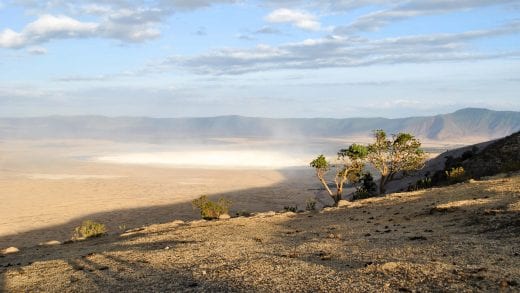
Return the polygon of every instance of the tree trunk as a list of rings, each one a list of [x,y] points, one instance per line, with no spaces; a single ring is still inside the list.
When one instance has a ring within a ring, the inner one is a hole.
[[[382,175],[380,180],[379,189],[379,194],[384,194],[385,192],[385,187],[388,177]]]
[[[328,186],[327,182],[322,178],[320,176],[319,180],[320,178],[320,181],[327,191],[331,197],[334,197],[333,194]]]
[[[339,201],[342,199],[342,188],[338,188],[337,192],[335,197],[333,197],[336,207],[337,206]]]

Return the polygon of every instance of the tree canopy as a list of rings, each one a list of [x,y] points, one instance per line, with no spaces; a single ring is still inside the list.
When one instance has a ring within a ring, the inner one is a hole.
[[[333,199],[336,205],[341,200],[345,183],[349,182],[353,183],[358,181],[361,175],[365,165],[364,161],[368,153],[368,149],[364,146],[356,144],[352,144],[348,149],[342,149],[338,151],[336,161],[334,164],[329,163],[323,154],[319,155],[317,158],[310,162],[310,166],[316,169],[316,175],[328,193]],[[336,188],[336,193],[334,194],[331,190],[325,177],[326,173],[332,168],[336,169],[333,180]]]
[[[421,145],[420,141],[410,134],[406,133],[398,133],[389,138],[384,130],[374,130],[375,142],[367,146],[368,150],[367,161],[375,167],[381,174],[379,189],[379,193],[384,193],[386,183],[394,178],[397,173],[415,170],[422,168],[426,158],[425,152],[421,149]]]

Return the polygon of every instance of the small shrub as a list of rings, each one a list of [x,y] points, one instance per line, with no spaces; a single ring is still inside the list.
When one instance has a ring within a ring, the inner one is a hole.
[[[227,199],[221,198],[216,202],[213,202],[208,199],[206,195],[204,195],[194,200],[193,199],[192,204],[194,208],[199,208],[202,218],[208,220],[215,219],[219,218],[220,215],[225,214],[229,212],[229,207],[231,206],[231,202]]]
[[[466,176],[465,171],[463,167],[454,167],[447,171],[446,170],[446,175],[449,182],[451,183],[455,183],[462,182],[466,180]]]
[[[316,211],[316,200],[312,199],[314,198],[309,198],[306,202],[306,211]]]
[[[98,237],[103,235],[106,234],[107,230],[105,225],[91,220],[85,220],[80,226],[75,228],[73,237],[74,239]]]
[[[353,195],[353,200],[357,200],[362,199],[369,198],[377,195],[377,186],[373,179],[373,176],[368,172],[363,174],[360,180],[361,184],[356,190]]]
[[[284,209],[285,212],[292,212],[296,213],[298,210],[297,206],[285,206]]]
[[[425,177],[425,178],[417,180],[415,184],[410,184],[408,187],[408,191],[415,191],[423,189],[431,188],[433,186],[432,181],[433,180],[429,177]]]

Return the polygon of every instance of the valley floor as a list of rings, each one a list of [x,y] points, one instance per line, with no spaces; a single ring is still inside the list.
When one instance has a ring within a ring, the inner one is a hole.
[[[0,291],[11,292],[29,291],[70,292],[216,291],[237,292],[387,292],[438,291],[461,292],[488,291],[520,291],[520,174],[416,192],[393,194],[383,198],[375,198],[352,203],[345,207],[327,209],[321,212],[291,213],[276,214],[266,213],[249,218],[236,218],[220,221],[175,222],[147,227],[122,234],[55,246],[40,246],[23,249],[19,252],[0,257]]]

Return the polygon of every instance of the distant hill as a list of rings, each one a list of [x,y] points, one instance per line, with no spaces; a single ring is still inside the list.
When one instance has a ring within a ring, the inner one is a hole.
[[[156,118],[134,117],[74,116],[57,116],[30,118],[0,118],[0,138],[75,138],[104,139],[130,141],[165,141],[189,138],[240,137],[275,138],[304,139],[310,137],[342,137],[360,135],[365,136],[375,129],[383,129],[390,133],[409,132],[419,137],[434,140],[458,140],[477,137],[483,140],[502,137],[520,130],[520,112],[506,111],[494,111],[485,109],[467,108],[448,114],[432,116],[393,119],[381,118],[348,118],[342,119],[320,118],[294,118],[280,119],[234,116],[226,116],[202,118]]]

